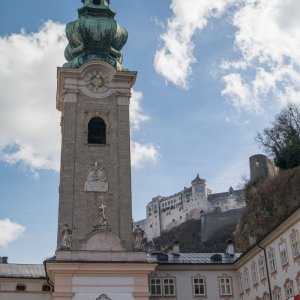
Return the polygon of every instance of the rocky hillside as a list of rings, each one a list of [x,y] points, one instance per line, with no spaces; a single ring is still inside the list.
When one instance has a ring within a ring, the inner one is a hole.
[[[289,214],[294,208],[300,204],[300,166],[292,169],[280,172],[278,176],[272,177],[263,182],[252,182],[247,185],[245,191],[245,195],[247,206],[243,214],[235,236],[235,243],[239,251],[244,251],[250,247],[250,240],[255,240],[261,237],[289,215]]]
[[[213,235],[213,238],[208,239],[206,242],[202,243],[201,240],[201,220],[190,220],[167,232],[162,233],[162,235],[154,240],[154,248],[157,250],[163,250],[167,251],[168,248],[172,246],[175,241],[179,241],[180,245],[180,252],[184,253],[191,252],[189,253],[198,252],[205,252],[209,253],[224,252],[226,245],[226,241],[233,238],[233,233],[236,228],[236,224],[231,224],[227,226],[223,226],[222,230],[220,230]]]

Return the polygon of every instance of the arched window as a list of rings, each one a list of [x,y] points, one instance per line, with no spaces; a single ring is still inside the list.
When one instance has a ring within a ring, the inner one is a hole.
[[[91,119],[88,125],[88,143],[91,144],[106,144],[106,125],[104,121],[100,117],[96,117]]]

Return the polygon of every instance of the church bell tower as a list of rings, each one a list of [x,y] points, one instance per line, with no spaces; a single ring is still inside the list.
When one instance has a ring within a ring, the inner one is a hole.
[[[136,78],[136,72],[130,72],[122,63],[122,55],[121,50],[127,40],[127,31],[114,20],[115,13],[110,9],[108,0],[84,0],[83,7],[78,10],[79,18],[67,25],[66,32],[69,43],[65,51],[66,62],[63,67],[58,69],[57,109],[62,113],[61,129],[62,133],[59,214],[57,249],[80,250],[85,238],[103,225],[109,227],[121,240],[122,244],[127,251],[132,251],[131,173],[130,160],[130,139],[129,116],[130,92]],[[72,241],[68,241],[67,230],[72,237]],[[106,221],[100,220],[104,214]]]
[[[55,256],[45,261],[46,272],[50,283],[53,287],[52,300],[110,300],[117,299],[140,300],[149,300],[148,275],[154,271],[156,265],[147,261],[147,255],[142,249],[143,232],[140,228],[132,232],[130,141],[129,107],[132,87],[136,79],[136,72],[129,71],[123,64],[121,50],[128,38],[127,31],[114,20],[115,14],[110,8],[108,0],[82,0],[83,6],[78,10],[79,18],[67,25],[66,32],[69,43],[65,51],[66,63],[58,69],[57,100],[57,108],[62,114],[61,122],[62,138],[57,248]]]

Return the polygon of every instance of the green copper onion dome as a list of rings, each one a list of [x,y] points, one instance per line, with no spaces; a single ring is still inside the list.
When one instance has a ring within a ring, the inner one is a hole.
[[[84,6],[78,10],[79,17],[77,20],[67,24],[66,33],[69,43],[65,50],[65,57],[68,62],[62,66],[66,68],[78,68],[89,60],[100,60],[109,63],[119,71],[128,71],[128,69],[121,64],[123,59],[121,50],[126,43],[128,38],[128,34],[125,28],[118,24],[114,18],[115,14],[109,7],[109,0],[82,0]]]

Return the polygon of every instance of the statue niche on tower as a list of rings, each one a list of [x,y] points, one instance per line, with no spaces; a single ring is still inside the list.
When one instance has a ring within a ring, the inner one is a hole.
[[[134,248],[136,251],[140,251],[143,250],[143,240],[144,234],[145,232],[141,229],[139,225],[137,225],[137,227],[133,232],[133,240]]]
[[[87,192],[107,192],[108,190],[108,184],[106,172],[105,168],[103,166],[101,161],[96,161],[93,167],[89,169],[88,173],[87,174],[87,179],[85,183],[85,188],[83,189]]]
[[[107,221],[106,217],[105,208],[107,208],[107,206],[104,206],[102,203],[101,206],[98,207],[98,221],[96,225],[94,227],[95,230],[100,230],[105,231],[110,230],[110,227]]]
[[[62,231],[61,238],[60,249],[63,250],[67,250],[71,249],[72,243],[72,238],[74,229],[69,228],[68,224],[66,224],[65,223],[64,228]]]

